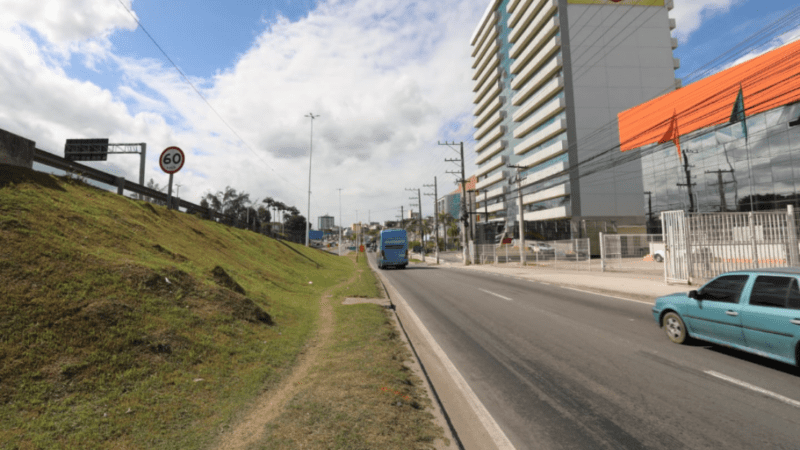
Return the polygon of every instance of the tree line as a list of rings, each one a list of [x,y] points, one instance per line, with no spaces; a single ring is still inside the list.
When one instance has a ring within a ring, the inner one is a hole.
[[[215,193],[208,193],[201,199],[200,206],[209,212],[199,214],[204,218],[210,220],[214,217],[210,212],[216,212],[226,217],[218,222],[231,226],[247,229],[270,236],[284,239],[299,243],[305,243],[306,219],[296,207],[288,205],[271,197],[264,198],[258,205],[253,205],[248,193],[227,186],[224,191],[219,191]],[[151,179],[146,187],[162,192],[166,187],[161,187]],[[152,203],[166,205],[163,201],[151,198]]]

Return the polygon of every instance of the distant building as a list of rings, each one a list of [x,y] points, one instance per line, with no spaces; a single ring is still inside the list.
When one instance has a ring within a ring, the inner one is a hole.
[[[323,230],[333,229],[335,225],[334,217],[330,216],[326,214],[326,215],[318,217],[318,229]]]

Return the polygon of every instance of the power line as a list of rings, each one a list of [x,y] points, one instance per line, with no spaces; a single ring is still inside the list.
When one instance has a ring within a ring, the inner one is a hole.
[[[125,9],[137,24],[180,75],[184,82],[188,84],[194,91],[214,113],[222,122],[237,138],[241,143],[263,163],[279,177],[291,185],[300,188],[284,177],[258,155],[250,146],[222,116],[207,99],[188,78],[183,72],[169,56],[147,30],[132,11],[120,0],[118,0],[119,4]]]

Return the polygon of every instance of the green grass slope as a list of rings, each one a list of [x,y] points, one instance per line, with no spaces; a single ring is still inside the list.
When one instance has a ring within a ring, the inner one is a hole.
[[[288,370],[315,329],[321,292],[350,277],[354,269],[350,259],[279,241],[89,187],[82,183],[0,164],[0,448],[195,448],[207,446],[235,412]]]

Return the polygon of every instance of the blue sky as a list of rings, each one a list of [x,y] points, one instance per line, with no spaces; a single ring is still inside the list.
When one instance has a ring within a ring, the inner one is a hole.
[[[182,184],[181,196],[191,201],[229,186],[250,193],[252,200],[270,196],[306,212],[310,134],[309,112],[315,113],[312,176],[312,218],[328,213],[338,217],[340,187],[345,225],[369,216],[373,221],[394,219],[409,202],[406,188],[417,188],[438,178],[439,194],[454,190],[456,165],[443,161],[458,155],[436,142],[464,140],[467,171],[474,170],[471,67],[469,39],[489,0],[270,0],[266,1],[44,0],[38,2],[0,1],[0,62],[1,128],[37,141],[38,147],[61,155],[65,138],[108,137],[114,142],[148,142],[147,178],[164,186],[167,177],[158,170],[157,156],[163,148],[178,144],[187,154],[187,163],[175,179]],[[682,60],[676,76],[689,81],[691,73],[795,7],[786,0],[674,0],[677,28],[673,33],[681,42],[674,55]],[[138,180],[137,157],[110,157],[107,163],[93,163],[100,169]],[[194,89],[185,82],[119,2],[132,10],[145,28],[194,85]],[[761,49],[745,45],[738,53],[717,63],[720,68]],[[764,45],[776,46],[790,37],[773,34]],[[424,197],[423,214],[432,214],[433,199]],[[213,109],[193,91],[197,87]]]

